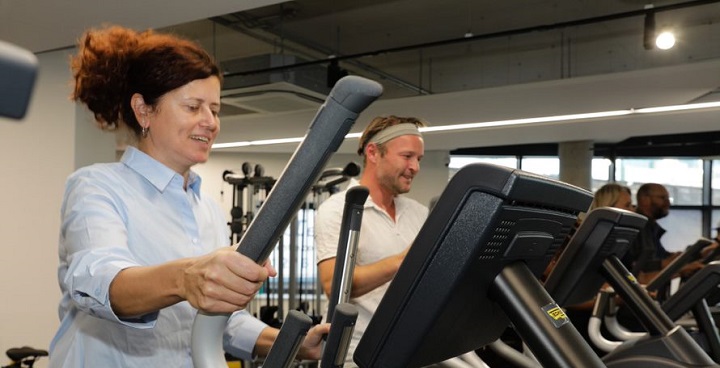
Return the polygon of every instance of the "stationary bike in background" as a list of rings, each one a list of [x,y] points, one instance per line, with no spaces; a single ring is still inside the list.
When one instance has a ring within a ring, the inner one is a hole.
[[[28,346],[17,348],[12,348],[6,351],[6,355],[12,360],[11,364],[1,367],[0,368],[18,368],[33,367],[34,363],[41,357],[48,356],[48,352],[44,350],[35,349]]]

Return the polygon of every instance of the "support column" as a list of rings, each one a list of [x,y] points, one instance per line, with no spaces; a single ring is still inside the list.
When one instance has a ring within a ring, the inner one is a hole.
[[[583,141],[565,142],[559,143],[558,150],[558,154],[560,163],[559,180],[591,191],[592,176],[591,172],[593,153],[593,141]]]

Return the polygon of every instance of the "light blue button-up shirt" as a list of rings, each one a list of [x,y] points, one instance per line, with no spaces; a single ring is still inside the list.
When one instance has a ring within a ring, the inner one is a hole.
[[[119,163],[97,164],[78,170],[68,178],[61,214],[62,218],[59,246],[59,261],[58,276],[62,297],[59,307],[60,327],[50,346],[50,367],[125,367],[192,367],[190,343],[193,319],[197,311],[187,302],[181,302],[153,313],[132,319],[122,319],[115,315],[109,303],[109,286],[116,274],[124,268],[159,264],[179,258],[201,256],[229,243],[229,230],[218,204],[200,193],[201,178],[191,171],[187,191],[183,187],[183,177],[135,148],[129,146]],[[224,333],[224,349],[235,356],[245,359],[250,358],[257,338],[266,325],[243,311],[233,314]]]

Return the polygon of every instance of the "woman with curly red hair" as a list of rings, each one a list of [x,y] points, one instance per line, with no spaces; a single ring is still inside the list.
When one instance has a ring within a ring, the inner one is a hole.
[[[198,309],[211,313],[233,313],[223,338],[225,351],[245,359],[268,351],[278,332],[243,311],[267,278],[276,274],[270,264],[258,265],[229,246],[229,230],[219,206],[200,191],[201,179],[192,169],[193,165],[207,161],[211,147],[220,129],[219,113],[222,73],[210,56],[194,42],[175,36],[148,31],[138,32],[123,27],[113,26],[86,32],[80,41],[78,51],[71,61],[74,80],[73,99],[87,106],[103,130],[127,129],[134,139],[118,163],[98,164],[79,169],[68,178],[61,213],[58,278],[62,294],[59,310],[61,325],[49,348],[51,367],[192,367],[190,345],[192,324]],[[327,324],[310,330],[299,356],[318,359],[321,351],[320,336],[328,331]]]

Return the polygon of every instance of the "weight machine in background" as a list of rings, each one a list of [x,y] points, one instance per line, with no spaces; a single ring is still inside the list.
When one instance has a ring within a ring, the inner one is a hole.
[[[288,312],[293,310],[300,311],[310,316],[315,325],[323,320],[326,299],[323,295],[322,287],[318,278],[314,246],[314,222],[316,210],[325,199],[341,190],[341,186],[360,173],[361,169],[357,163],[349,162],[346,166],[325,169],[311,189],[310,193],[292,220],[269,258],[278,273],[277,277],[269,279],[248,307],[248,311],[267,324],[279,328]],[[228,169],[223,172],[223,180],[233,186],[232,193],[231,219],[228,225],[231,231],[231,243],[235,244],[239,241],[272,189],[276,179],[265,175],[263,165],[243,162],[241,175]]]
[[[264,175],[264,169],[262,165],[258,164],[253,165],[247,161],[242,164],[242,175],[239,175],[232,171],[228,170],[223,172],[223,180],[233,186],[232,197],[231,222],[227,224],[230,226],[231,234],[231,243],[234,244],[238,242],[254,217],[255,214],[271,189],[274,184],[276,179]]]
[[[241,166],[242,176],[230,170],[223,171],[223,180],[233,186],[232,197],[231,219],[228,224],[231,232],[230,239],[232,245],[238,243],[254,218],[257,212],[275,183],[276,179],[272,177],[264,175],[264,167],[260,164],[253,164],[245,161]],[[280,253],[279,259],[282,259],[284,236],[280,241],[280,245],[271,256],[271,261],[278,271],[278,277],[268,280],[258,296],[265,300],[261,306],[257,297],[248,308],[251,313],[267,324],[273,327],[280,327],[281,321],[279,317],[283,315],[282,296],[278,291],[283,289],[283,281],[284,275],[283,262],[278,262],[276,253]],[[275,295],[270,290],[276,290]]]

